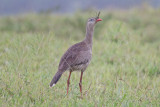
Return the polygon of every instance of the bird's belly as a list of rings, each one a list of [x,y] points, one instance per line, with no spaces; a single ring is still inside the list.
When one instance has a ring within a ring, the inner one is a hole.
[[[81,65],[79,65],[72,67],[73,71],[77,71],[81,70],[85,68],[85,65],[83,64]]]
[[[79,53],[79,55],[75,61],[75,64],[73,61],[70,67],[70,70],[75,71],[84,71],[86,69],[90,62],[92,57],[92,53],[90,49],[89,51],[84,51],[81,53]]]
[[[75,71],[80,71],[86,69],[89,64],[89,62],[86,62],[88,63],[77,65],[76,65],[70,68],[70,70]]]

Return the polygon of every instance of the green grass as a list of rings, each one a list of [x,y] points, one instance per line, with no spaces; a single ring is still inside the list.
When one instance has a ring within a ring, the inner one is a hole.
[[[69,95],[67,97],[66,94],[67,80],[69,72],[65,72],[55,87],[49,89],[49,84],[54,74],[56,73],[59,61],[62,55],[69,47],[69,46],[82,40],[85,35],[85,21],[92,15],[89,13],[77,13],[72,16],[65,15],[35,14],[31,14],[20,16],[15,16],[1,17],[0,20],[0,92],[0,106],[4,107],[17,106],[71,106],[86,107],[99,106],[118,107],[116,106],[130,107],[151,106],[156,107],[160,107],[160,31],[159,10],[148,9],[141,11],[138,10],[102,12],[101,17],[104,20],[96,25],[93,44],[93,55],[91,63],[85,72],[82,80],[83,88],[83,99],[78,98],[80,97],[79,86],[80,72],[73,72],[71,76]]]

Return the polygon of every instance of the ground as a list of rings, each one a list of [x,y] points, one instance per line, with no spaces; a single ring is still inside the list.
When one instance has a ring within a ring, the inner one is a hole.
[[[84,39],[85,35],[85,25],[88,17],[93,16],[93,12],[89,11],[85,13],[81,12],[76,13],[72,16],[68,15],[47,14],[43,13],[39,14],[31,14],[16,16],[5,16],[0,18],[0,94],[0,103],[2,107],[19,106],[80,106],[109,106],[107,107],[116,106],[132,107],[139,106],[160,106],[160,31],[159,10],[149,8],[142,10],[134,9],[126,11],[102,11],[100,17],[104,20],[96,25],[93,40],[93,54],[91,63],[84,73],[82,82],[83,90],[83,99],[80,98],[79,84],[80,72],[72,72],[70,83],[70,88],[68,96],[66,95],[67,91],[67,79],[70,72],[65,72],[53,89],[48,86],[53,76],[56,72],[60,59],[63,54],[71,45]]]

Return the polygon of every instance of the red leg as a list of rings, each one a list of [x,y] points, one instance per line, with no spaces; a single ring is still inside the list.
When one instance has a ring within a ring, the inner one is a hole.
[[[80,83],[79,84],[81,95],[82,97],[82,80],[83,72],[81,71]]]
[[[68,94],[69,87],[70,81],[71,72],[70,70],[69,76],[67,82],[67,96]]]

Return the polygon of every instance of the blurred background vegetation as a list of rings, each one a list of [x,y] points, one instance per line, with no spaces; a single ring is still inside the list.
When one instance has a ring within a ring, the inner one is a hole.
[[[73,34],[74,38],[83,38],[80,36],[84,36],[85,30],[84,28],[86,23],[86,19],[89,17],[95,17],[98,11],[88,9],[90,10],[76,12],[74,15],[68,14],[70,15],[64,14],[50,14],[52,13],[27,14],[15,16],[1,16],[0,19],[0,31],[3,32],[10,32],[23,33],[28,32],[32,33],[37,32],[44,32],[42,33],[54,32],[59,37],[67,37],[71,35],[69,34]],[[101,11],[101,16],[103,19],[103,23],[98,25],[97,29],[99,30],[95,31],[95,35],[96,35],[100,34],[103,30],[107,30],[109,22],[113,20],[119,21],[123,24],[124,24],[136,32],[139,32],[142,40],[142,42],[155,42],[160,40],[160,33],[158,29],[160,28],[160,20],[159,22],[160,13],[159,15],[160,9],[155,9],[151,7],[148,7],[144,6],[144,7],[125,10],[118,10],[114,9],[110,10],[105,10]],[[71,31],[74,29],[75,32]]]

